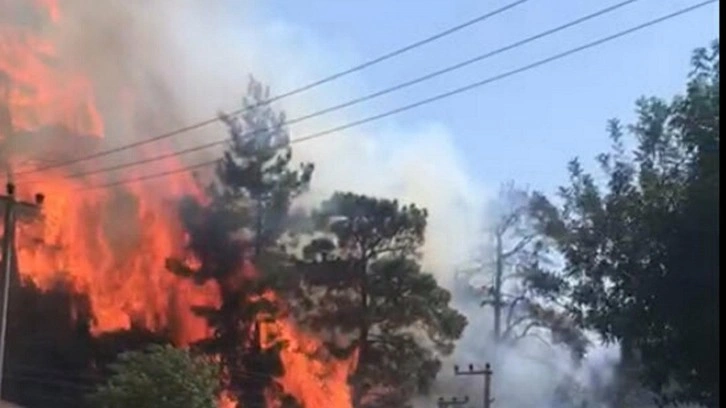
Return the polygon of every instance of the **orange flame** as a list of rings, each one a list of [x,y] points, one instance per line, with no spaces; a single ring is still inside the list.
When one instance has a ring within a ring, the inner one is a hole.
[[[354,355],[345,360],[339,360],[330,355],[318,338],[299,329],[291,321],[283,320],[275,324],[280,337],[288,342],[288,346],[280,353],[287,373],[280,381],[286,391],[296,397],[310,407],[352,407],[350,391],[347,382],[350,374],[354,369],[358,357]]]
[[[1,26],[0,31],[0,72],[10,84],[5,101],[8,105],[13,126],[20,129],[33,130],[45,125],[63,125],[81,134],[99,136],[103,135],[103,122],[95,104],[92,85],[89,80],[78,74],[66,71],[47,62],[57,61],[59,56],[52,42],[35,35],[28,28],[21,26]],[[36,2],[47,7],[49,18],[56,20],[60,19],[56,1],[50,0],[39,0]]]
[[[213,284],[200,287],[174,276],[163,268],[166,257],[181,253],[184,246],[184,234],[175,213],[169,211],[180,196],[191,194],[202,198],[202,192],[191,174],[176,174],[159,182],[123,185],[113,189],[77,191],[79,187],[106,181],[103,174],[81,179],[67,177],[78,169],[99,167],[98,162],[72,168],[57,168],[42,172],[31,186],[47,195],[42,222],[19,224],[17,247],[21,277],[45,290],[61,283],[88,297],[94,318],[92,329],[94,334],[139,326],[152,330],[171,330],[179,344],[184,345],[209,335],[209,329],[203,320],[193,315],[190,309],[192,305],[214,305],[218,303],[218,290]],[[102,113],[96,104],[97,96],[91,76],[65,66],[55,43],[33,26],[8,22],[8,16],[30,10],[44,18],[51,27],[65,22],[57,0],[0,0],[0,144],[15,147],[20,137],[50,129],[52,143],[104,146],[106,131]],[[297,327],[291,319],[281,319],[264,329],[273,331],[290,344],[282,353],[286,374],[278,380],[286,392],[292,394],[307,408],[330,407],[343,408],[352,406],[347,381],[355,357],[342,362],[329,355],[319,339]],[[14,167],[36,158],[32,151],[13,150],[9,156],[1,158]],[[115,95],[124,112],[113,112],[134,121],[134,106],[125,95]],[[160,168],[173,169],[182,165],[170,158],[157,164]],[[227,408],[236,405],[229,396],[223,396],[219,406]],[[129,169],[120,178],[134,177],[145,173]],[[24,178],[17,182],[22,188]]]

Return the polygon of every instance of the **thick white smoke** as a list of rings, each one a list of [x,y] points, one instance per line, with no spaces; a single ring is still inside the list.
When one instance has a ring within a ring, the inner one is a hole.
[[[282,22],[257,19],[251,3],[199,0],[111,0],[105,1],[63,0],[63,13],[72,23],[65,23],[53,34],[63,42],[62,53],[99,82],[103,110],[112,112],[118,97],[129,83],[144,91],[134,96],[148,112],[154,128],[163,131],[213,117],[217,111],[238,109],[250,73],[271,87],[273,96],[360,62],[351,56],[352,50],[327,50],[309,32]],[[426,267],[457,295],[456,305],[467,314],[470,324],[454,356],[448,359],[432,398],[420,401],[420,407],[433,406],[436,397],[467,393],[476,401],[481,398],[480,378],[453,378],[452,364],[494,363],[494,395],[500,408],[547,407],[552,392],[563,376],[585,376],[573,367],[566,352],[532,343],[496,355],[487,340],[491,326],[488,316],[475,301],[454,287],[454,274],[480,239],[481,209],[496,186],[478,186],[465,171],[445,125],[438,123],[420,123],[414,128],[397,128],[395,118],[381,124],[348,131],[294,146],[294,158],[316,163],[312,197],[321,200],[337,189],[395,198],[427,207],[431,215],[425,251]],[[359,95],[370,88],[360,75],[355,76],[276,103],[292,119]],[[376,103],[323,117],[290,127],[293,139],[381,111]],[[173,138],[174,147],[181,148],[227,137],[222,125],[214,125]],[[148,137],[149,123],[142,120],[135,126],[122,132],[113,130],[114,122],[109,122],[109,147]],[[182,158],[190,165],[218,153],[213,151]],[[612,366],[605,358],[593,357],[599,367]],[[127,152],[108,161],[121,161],[133,155]],[[147,174],[160,170],[150,165]]]

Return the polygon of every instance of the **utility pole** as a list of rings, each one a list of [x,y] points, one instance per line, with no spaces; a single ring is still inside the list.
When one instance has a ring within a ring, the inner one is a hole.
[[[10,182],[6,185],[6,195],[0,197],[0,203],[4,205],[4,231],[2,247],[2,264],[3,268],[2,287],[2,307],[0,317],[0,399],[2,399],[6,342],[9,301],[13,260],[15,230],[16,212],[26,212],[37,213],[44,200],[44,195],[39,193],[35,195],[35,203],[30,203],[16,200],[15,195],[15,185]]]
[[[473,364],[469,364],[468,371],[460,371],[460,368],[457,366],[454,367],[455,375],[458,376],[484,376],[484,393],[483,408],[491,408],[491,404],[495,401],[491,396],[491,377],[493,372],[489,363],[485,363],[485,370],[475,370]]]
[[[447,400],[442,397],[439,398],[437,402],[438,408],[459,407],[463,406],[469,402],[469,397],[464,395],[464,398],[460,400],[456,397]]]

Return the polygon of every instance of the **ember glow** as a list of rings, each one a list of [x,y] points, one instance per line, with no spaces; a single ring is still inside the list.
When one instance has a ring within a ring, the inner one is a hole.
[[[169,330],[180,346],[209,335],[205,322],[191,313],[191,305],[215,305],[218,301],[218,290],[212,283],[201,288],[176,277],[164,269],[165,258],[180,254],[184,247],[184,234],[173,208],[180,197],[191,194],[203,200],[202,190],[192,174],[180,173],[157,181],[116,186],[112,189],[77,191],[86,186],[178,168],[185,164],[169,158],[150,166],[131,167],[109,179],[108,173],[71,179],[73,173],[104,166],[101,161],[91,160],[15,178],[21,195],[42,191],[47,197],[42,220],[19,226],[17,247],[20,273],[23,280],[47,290],[60,284],[88,297],[94,319],[92,331],[96,334],[137,326],[156,331]],[[99,94],[100,87],[92,78],[103,77],[103,72],[85,72],[75,64],[67,64],[52,33],[67,21],[58,0],[0,0],[0,136],[3,164],[20,173],[48,162],[69,160],[79,155],[124,143],[122,137],[114,137],[115,143],[109,143],[110,135],[128,132],[123,123],[138,123],[148,115],[144,106],[135,103],[133,82],[115,95]],[[282,354],[286,373],[279,383],[307,408],[326,407],[345,408],[351,405],[347,379],[355,359],[340,361],[327,354],[321,341],[314,335],[300,330],[292,320],[281,320],[267,326],[290,344]],[[133,152],[137,158],[171,150],[171,146],[158,143]],[[113,113],[99,107],[99,97],[113,101]],[[219,405],[229,407],[235,404],[225,397]],[[108,116],[113,116],[113,126],[109,126]]]

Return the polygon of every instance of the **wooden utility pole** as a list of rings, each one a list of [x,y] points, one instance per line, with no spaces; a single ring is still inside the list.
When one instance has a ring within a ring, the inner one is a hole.
[[[483,408],[491,408],[491,404],[495,401],[491,396],[491,377],[493,372],[489,363],[486,363],[484,370],[475,370],[473,364],[469,364],[468,371],[461,371],[458,366],[454,366],[455,376],[484,376],[484,391]]]
[[[15,185],[9,182],[6,186],[6,195],[0,197],[0,202],[4,207],[4,232],[2,246],[2,269],[3,273],[2,282],[2,308],[0,311],[0,399],[2,399],[6,342],[8,313],[13,260],[15,230],[16,212],[21,211],[29,211],[33,213],[37,213],[44,200],[44,194],[36,194],[34,203],[30,203],[16,200],[15,195]]]
[[[445,399],[442,397],[439,398],[437,402],[438,408],[459,407],[463,406],[469,402],[469,397],[464,395],[463,399],[459,399],[456,397],[449,399]]]

